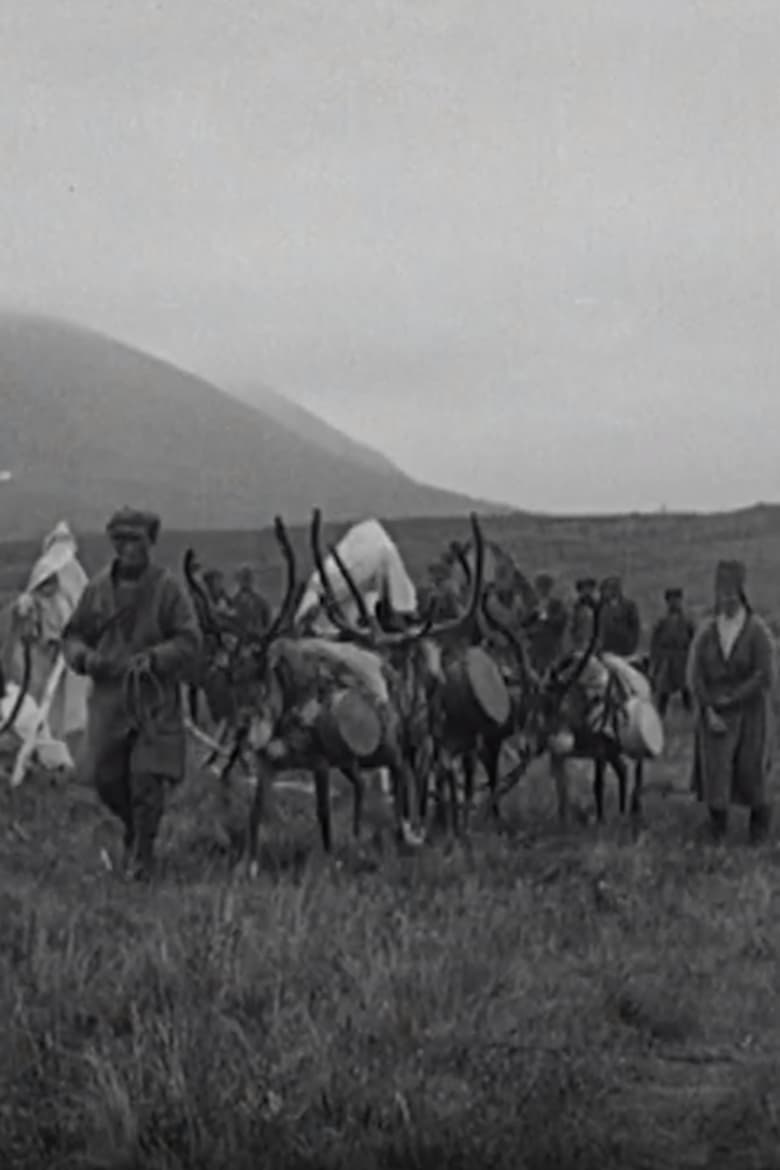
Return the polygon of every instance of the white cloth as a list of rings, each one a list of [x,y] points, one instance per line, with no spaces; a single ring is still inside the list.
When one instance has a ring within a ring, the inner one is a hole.
[[[44,721],[37,733],[35,744],[35,755],[40,765],[47,770],[70,769],[75,765],[67,744],[53,736],[48,721]],[[40,708],[28,693],[24,699],[11,732],[17,741],[23,742],[33,733],[40,719]],[[0,722],[4,721],[11,715],[19,693],[19,686],[12,682],[7,684],[5,694],[0,700]]]
[[[414,614],[417,609],[417,591],[406,569],[397,547],[382,525],[376,519],[369,519],[352,526],[336,546],[337,552],[371,611],[384,592],[395,611],[400,614]],[[330,554],[324,561],[325,572],[334,594],[351,622],[358,618],[358,609],[334,558]],[[310,579],[296,614],[296,621],[315,614],[320,607],[322,599],[322,584],[316,569]],[[324,635],[333,634],[334,628],[324,615],[317,615],[315,629]]]
[[[634,695],[644,700],[648,701],[652,699],[652,691],[650,683],[646,676],[623,657],[604,651],[601,656],[603,663],[612,674],[617,675],[627,696]]]
[[[736,613],[730,616],[720,612],[716,618],[716,624],[719,641],[724,657],[728,660],[748,618],[745,608],[741,606]]]
[[[67,522],[61,520],[43,541],[41,554],[31,570],[25,590],[16,601],[15,610],[22,619],[34,611],[37,615],[41,638],[32,647],[33,666],[31,678],[31,698],[39,702],[56,657],[52,647],[58,647],[64,627],[72,615],[88,581],[87,575],[77,558],[77,543]],[[86,727],[89,681],[66,669],[58,686],[49,713],[49,727],[55,740],[81,731]],[[21,649],[18,643],[12,650],[12,673],[20,681]],[[41,586],[56,577],[56,591],[49,595],[42,592]]]

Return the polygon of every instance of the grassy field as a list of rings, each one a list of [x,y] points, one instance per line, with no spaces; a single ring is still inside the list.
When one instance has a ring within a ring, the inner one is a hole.
[[[260,879],[249,886],[224,852],[224,831],[241,823],[240,796],[225,827],[217,814],[212,782],[194,765],[166,820],[161,881],[149,890],[126,887],[100,867],[100,848],[116,848],[116,830],[86,790],[33,778],[13,796],[1,788],[0,999],[7,1039],[0,1049],[0,1166],[73,1168],[346,1167],[403,1170],[410,1167],[749,1168],[780,1168],[780,1012],[776,1011],[780,953],[778,835],[758,851],[746,847],[744,816],[735,817],[727,847],[717,850],[696,840],[703,813],[688,794],[690,727],[676,709],[670,718],[667,755],[648,774],[644,829],[637,839],[619,820],[611,788],[606,827],[579,823],[564,835],[556,827],[553,793],[543,768],[532,771],[507,801],[507,833],[477,823],[468,844],[435,843],[414,859],[349,841],[347,793],[337,790],[337,858],[329,864],[320,855],[312,801],[299,793],[279,795],[280,830]],[[725,553],[745,556],[755,601],[770,617],[780,558],[771,512],[746,517],[583,522],[504,520],[488,527],[529,570],[552,566],[567,582],[584,569],[628,568],[627,585],[650,622],[665,583],[681,582],[700,610],[707,602],[714,560]],[[463,524],[393,526],[411,566],[418,571]],[[208,556],[229,564],[251,557],[261,538],[212,536],[204,542]],[[21,551],[7,550],[6,581],[24,574]],[[577,794],[584,809],[591,806],[587,773]],[[175,561],[182,537],[164,550]]]

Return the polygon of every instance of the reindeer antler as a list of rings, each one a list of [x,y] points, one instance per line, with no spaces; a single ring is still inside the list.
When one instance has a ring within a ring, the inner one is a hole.
[[[369,619],[369,630],[362,630],[347,621],[336,599],[324,565],[320,545],[321,513],[316,508],[312,515],[311,536],[312,551],[323,591],[323,602],[332,621],[351,640],[375,650],[408,646],[426,636],[439,637],[458,629],[474,618],[481,596],[484,565],[484,542],[476,514],[472,513],[470,519],[475,542],[476,562],[469,607],[456,618],[436,625],[434,620],[435,606],[431,606],[430,611],[423,623],[415,629],[397,634],[387,634],[380,631],[367,613],[364,601],[359,607]],[[331,550],[334,560],[356,602],[359,591],[342,559]]]
[[[281,549],[287,572],[287,579],[285,592],[277,615],[268,628],[259,638],[265,646],[269,645],[289,621],[295,600],[296,594],[296,563],[294,551],[283,519],[277,515],[274,520],[274,531],[277,542]]]

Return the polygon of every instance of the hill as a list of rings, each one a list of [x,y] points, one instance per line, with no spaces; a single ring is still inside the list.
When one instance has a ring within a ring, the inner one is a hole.
[[[310,417],[304,432],[293,425],[294,411],[282,422],[277,399],[276,416],[233,398],[210,383],[109,338],[72,325],[41,318],[7,314],[0,317],[0,472],[11,474],[0,482],[0,531],[7,537],[31,535],[64,514],[79,529],[101,529],[109,510],[127,501],[155,506],[169,527],[198,529],[257,528],[281,511],[291,522],[304,519],[316,501],[330,516],[347,518],[374,512],[387,516],[453,514],[469,509],[492,510],[489,505],[414,481],[389,463],[356,456],[348,440],[337,450],[331,428],[326,441],[313,439]]]
[[[307,409],[269,387],[263,386],[230,386],[230,390],[237,397],[267,414],[286,427],[328,453],[346,459],[384,475],[399,475],[399,470],[388,457],[368,446],[353,439],[329,424]]]

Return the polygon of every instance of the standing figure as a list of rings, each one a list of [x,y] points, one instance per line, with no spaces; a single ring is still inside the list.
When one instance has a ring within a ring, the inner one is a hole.
[[[667,612],[656,624],[652,632],[650,648],[650,676],[656,698],[659,714],[664,718],[670,699],[680,693],[685,711],[692,711],[692,700],[686,679],[686,664],[690,647],[694,634],[694,624],[683,610],[683,590],[679,588],[668,588],[665,593]]]
[[[561,654],[568,618],[566,606],[553,592],[554,580],[549,573],[540,573],[535,578],[534,585],[538,600],[524,624],[528,633],[531,662],[537,673],[543,673]]]
[[[733,804],[750,808],[749,840],[758,844],[768,833],[771,813],[767,788],[773,752],[772,694],[775,678],[775,654],[772,636],[766,623],[751,609],[745,593],[746,569],[740,561],[721,561],[717,566],[715,580],[715,613],[701,625],[692,642],[688,663],[688,682],[697,710],[692,788],[708,808],[713,839],[720,840],[726,835],[729,805]]]
[[[248,566],[243,566],[236,574],[237,589],[232,598],[232,606],[239,623],[243,628],[260,635],[270,624],[271,612],[268,604],[259,592],[255,589],[253,570]]]
[[[91,679],[84,757],[85,778],[93,783],[101,800],[124,824],[125,867],[132,876],[146,879],[152,871],[155,841],[164,810],[166,783],[177,784],[184,777],[186,744],[181,705],[181,685],[187,672],[196,665],[201,645],[200,626],[187,594],[171,572],[151,561],[151,548],[156,542],[160,525],[157,516],[125,508],[114,515],[106,528],[115,552],[114,560],[89,581],[63,633],[63,651],[70,669]]]
[[[575,586],[575,596],[571,611],[570,624],[570,639],[574,638],[576,629],[583,623],[590,620],[597,598],[597,583],[595,578],[587,576],[577,579]]]
[[[218,569],[210,569],[204,573],[203,579],[208,591],[210,601],[214,610],[218,614],[232,615],[233,607],[225,585],[224,573]]]
[[[640,622],[638,608],[635,602],[624,596],[621,579],[615,576],[606,578],[601,585],[600,650],[629,658],[637,653],[640,637]]]

